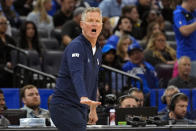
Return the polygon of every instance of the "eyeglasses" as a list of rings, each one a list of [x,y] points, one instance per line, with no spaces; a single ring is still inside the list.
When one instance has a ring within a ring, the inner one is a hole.
[[[166,40],[164,39],[158,39],[155,41],[162,42],[166,42]]]
[[[0,25],[8,25],[8,22],[0,22]]]

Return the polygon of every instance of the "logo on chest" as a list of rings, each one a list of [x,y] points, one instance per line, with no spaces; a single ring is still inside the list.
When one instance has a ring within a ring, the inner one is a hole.
[[[72,53],[72,57],[79,57],[81,55],[78,53]]]

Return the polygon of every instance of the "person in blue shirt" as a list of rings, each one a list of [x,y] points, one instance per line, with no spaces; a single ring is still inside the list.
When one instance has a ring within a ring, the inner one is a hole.
[[[103,0],[99,5],[100,10],[101,8],[102,14],[103,16],[108,17],[120,16],[121,14],[121,10],[124,5],[124,4],[123,0]]]
[[[117,47],[117,45],[119,40],[121,36],[125,35],[129,35],[130,39],[133,42],[131,43],[135,43],[138,44],[137,40],[133,37],[130,35],[132,31],[132,24],[130,18],[129,18],[126,16],[121,16],[119,19],[117,24],[115,28],[114,29],[114,34],[110,36],[107,40],[106,44],[110,44],[110,45],[114,46],[115,50]]]
[[[96,111],[96,106],[102,104],[96,100],[97,89],[98,81],[98,73],[101,62],[102,55],[101,50],[98,43],[97,44],[97,39],[101,31],[102,27],[102,17],[100,9],[95,7],[86,8],[82,15],[80,25],[82,29],[82,34],[75,38],[66,48],[63,56],[61,65],[56,83],[56,86],[49,108],[52,120],[59,131],[86,131],[87,111],[89,105],[90,109],[88,121],[88,124],[95,124],[98,119]]]
[[[176,38],[177,46],[177,59],[178,59],[182,56],[188,56],[190,57],[192,62],[191,66],[193,67],[191,73],[192,71],[192,75],[196,76],[196,55],[196,43],[195,45],[196,37],[196,1],[194,0],[182,0],[182,4],[176,7],[176,9],[173,13],[174,29],[175,34]]]
[[[124,64],[122,68],[123,70],[124,71],[129,73],[133,75],[135,75],[141,78],[143,83],[143,90],[144,94],[150,93],[150,88],[157,88],[158,86],[158,79],[156,75],[156,73],[154,67],[145,61],[144,62],[144,57],[143,50],[140,46],[139,44],[132,44],[128,52],[129,54],[130,60]],[[140,87],[140,85],[137,85],[137,87]]]

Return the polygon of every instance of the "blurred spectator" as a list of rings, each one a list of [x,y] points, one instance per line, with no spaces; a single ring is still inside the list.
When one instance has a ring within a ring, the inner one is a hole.
[[[98,38],[98,42],[101,48],[103,48],[103,47],[106,43],[107,38],[106,40],[104,33],[103,35],[103,32],[101,32]]]
[[[33,21],[37,27],[38,29],[48,31],[49,34],[54,28],[53,21],[52,22],[52,17],[47,14],[47,10],[48,12],[51,8],[51,0],[37,0],[36,3],[36,4],[33,11],[29,14],[28,15],[26,19],[30,21]]]
[[[111,73],[107,71],[102,68],[101,68],[99,72],[100,80],[99,78],[99,83],[100,95],[103,96],[112,92],[112,89],[110,85],[109,87],[110,80],[112,79],[112,75]],[[102,49],[102,53],[103,53],[102,58],[103,62],[102,60],[102,64],[115,68],[116,68],[116,51],[112,45],[104,45]]]
[[[190,74],[191,70],[191,62],[190,58],[186,56],[182,56],[178,61],[178,76],[174,78],[169,81],[168,85],[173,85],[179,88],[184,88],[191,89],[196,87],[196,78],[195,76],[191,76]]]
[[[143,107],[144,105],[145,98],[144,97],[143,91],[139,90],[138,88],[132,87],[131,89],[130,87],[128,94],[136,98],[136,99],[138,106],[139,107]]]
[[[129,35],[122,35],[120,38],[120,39],[117,45],[117,49],[116,53],[117,57],[116,63],[117,63],[119,69],[121,70],[123,65],[124,64],[129,60],[128,51],[128,47],[132,44],[132,40],[131,42]]]
[[[12,27],[14,27],[19,28],[21,24],[20,17],[19,19],[19,15],[15,10],[13,4],[13,0],[0,0],[0,3],[3,10],[3,13],[7,19],[10,23]]]
[[[2,112],[6,110],[7,109],[5,100],[4,95],[2,90],[0,88],[0,126],[6,126],[10,125],[10,124],[9,120],[2,115]]]
[[[0,114],[5,110],[7,109],[5,100],[3,91],[0,89]]]
[[[80,25],[81,15],[85,8],[81,7],[79,7],[74,10],[74,15],[73,19],[68,21],[63,25],[61,35],[62,33],[62,49],[63,49],[76,37],[82,33],[82,31],[80,27]]]
[[[166,36],[161,32],[157,32],[157,33],[152,34],[151,39],[150,37],[149,42],[145,51],[144,52],[145,60],[155,67],[156,67],[156,65],[164,63],[167,64],[174,64],[176,59],[176,51],[171,47],[167,44],[166,40]]]
[[[138,105],[135,97],[130,95],[124,95],[120,97],[119,98],[118,100],[119,104],[119,108],[134,108],[138,107]]]
[[[6,18],[7,17],[1,16],[0,17],[0,57],[1,55],[0,60],[0,86],[11,87],[13,82],[12,78],[12,74],[8,71],[13,68],[12,67],[12,66],[10,53],[12,49],[7,46],[8,43],[13,45],[16,46],[16,43],[14,39],[8,35],[6,33],[7,28],[8,24],[8,22]]]
[[[114,35],[110,36],[109,39],[108,39],[106,44],[110,44],[114,46],[115,50],[116,49],[119,38],[123,35],[126,34],[130,35],[130,39],[131,39],[132,43],[136,43],[138,44],[135,38],[131,36],[130,34],[132,30],[132,24],[129,18],[124,16],[122,16],[118,21],[118,22],[114,30]]]
[[[130,60],[126,63],[123,66],[123,71],[130,73],[132,75],[134,75],[140,77],[143,82],[143,91],[145,94],[149,93],[151,88],[157,88],[158,86],[158,78],[156,77],[156,73],[154,67],[148,63],[144,60],[144,56],[143,49],[138,45],[140,44],[131,44],[130,48],[129,53]],[[137,85],[138,89],[140,86],[141,85]]]
[[[18,43],[18,46],[23,49],[30,50],[36,50],[39,54],[41,58],[43,55],[44,50],[44,46],[42,44],[39,39],[39,36],[36,25],[31,21],[27,21],[23,23],[20,29],[20,35]]]
[[[88,2],[91,7],[98,7],[98,6],[102,0],[85,0],[83,1]]]
[[[169,109],[169,113],[164,116],[163,119],[164,120],[170,121],[168,120],[173,120],[174,123],[171,124],[193,124],[193,121],[190,120],[185,117],[187,113],[188,102],[188,98],[185,94],[181,93],[178,93],[174,94],[171,98]]]
[[[115,48],[111,45],[105,45],[102,49],[102,55],[103,53],[102,58],[103,58],[102,61],[103,59],[102,63],[111,67],[115,67],[114,68],[116,67],[116,62],[115,64],[116,60],[115,62],[116,58],[116,52]]]
[[[152,9],[148,11],[143,14],[141,26],[142,36],[142,38],[147,35],[147,28],[150,23],[153,22],[157,21],[159,19],[159,15],[160,15],[156,10]],[[161,25],[160,28],[161,30]]]
[[[53,19],[54,24],[55,28],[62,28],[63,24],[67,22],[67,21],[72,19],[73,17],[73,12],[75,8],[75,0],[61,0],[61,9],[54,14]]]
[[[27,16],[33,9],[33,0],[14,0],[14,3],[13,3],[16,10],[19,14],[21,16]]]
[[[142,17],[143,19],[143,15],[151,9],[151,2],[153,1],[149,0],[138,0],[137,7],[138,12],[141,20],[143,20]]]
[[[196,15],[196,1],[194,0],[182,0],[182,4],[177,6],[176,9],[173,14],[174,27],[175,37],[176,35],[177,49],[177,56],[178,60],[181,56],[186,56],[190,57],[191,61],[192,70],[191,73],[192,75],[196,76],[196,54],[195,56],[196,50],[196,46],[195,42],[196,38],[196,21],[195,23]]]
[[[124,5],[136,5],[138,1],[139,0],[124,0],[122,1],[126,4]]]
[[[133,6],[127,5],[123,7],[122,10],[122,16],[126,16],[130,18],[132,23],[132,33],[131,31],[132,36],[136,38],[136,39],[140,39],[142,38],[141,25],[141,20],[139,18],[139,14],[136,6]]]
[[[103,17],[103,23],[102,32],[105,38],[108,39],[112,34],[112,27],[110,21],[108,17]]]
[[[182,4],[182,0],[171,0],[170,3],[170,7],[173,9],[175,9],[177,5],[181,5]]]
[[[161,0],[161,6],[160,4],[161,13],[166,21],[170,21],[168,22],[173,23],[173,10],[170,5],[172,3],[170,1],[172,0]]]
[[[61,2],[60,4],[61,0],[52,0],[52,7],[48,12],[49,15],[52,16],[61,8]]]
[[[101,8],[102,14],[102,15],[106,17],[121,16],[121,10],[124,5],[123,0],[102,0],[102,1],[99,5],[100,10]]]
[[[166,107],[160,110],[158,113],[160,116],[164,116],[169,113],[169,108],[171,100],[171,98],[174,94],[179,93],[180,93],[180,90],[175,86],[171,85],[167,87],[164,92],[161,98],[161,102],[164,104],[166,104]]]
[[[76,8],[81,7],[87,8],[90,7],[89,3],[84,0],[75,0],[76,2]],[[93,7],[94,7],[94,6],[93,5]]]
[[[158,22],[154,21],[155,22],[151,22],[148,26],[147,28],[147,32],[146,36],[144,36],[143,40],[141,42],[141,46],[145,49],[146,48],[148,43],[149,43],[149,40],[152,34],[159,32],[161,32],[160,26]]]
[[[33,85],[27,85],[25,86],[21,89],[20,96],[22,100],[22,101],[24,104],[23,108],[20,109],[28,110],[27,111],[27,118],[48,118],[50,117],[49,114],[48,110],[40,108],[40,95],[38,89]]]

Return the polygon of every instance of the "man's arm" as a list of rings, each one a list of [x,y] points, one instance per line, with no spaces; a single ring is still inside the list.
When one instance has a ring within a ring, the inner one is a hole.
[[[188,25],[185,25],[179,28],[180,31],[183,36],[188,36],[196,30],[196,22],[193,23]]]
[[[98,117],[96,111],[96,107],[102,103],[97,101],[93,101],[89,99],[87,98],[89,97],[81,97],[80,102],[81,104],[85,104],[89,106],[90,106],[90,108],[89,119],[88,124],[96,124],[96,123],[98,119]]]

